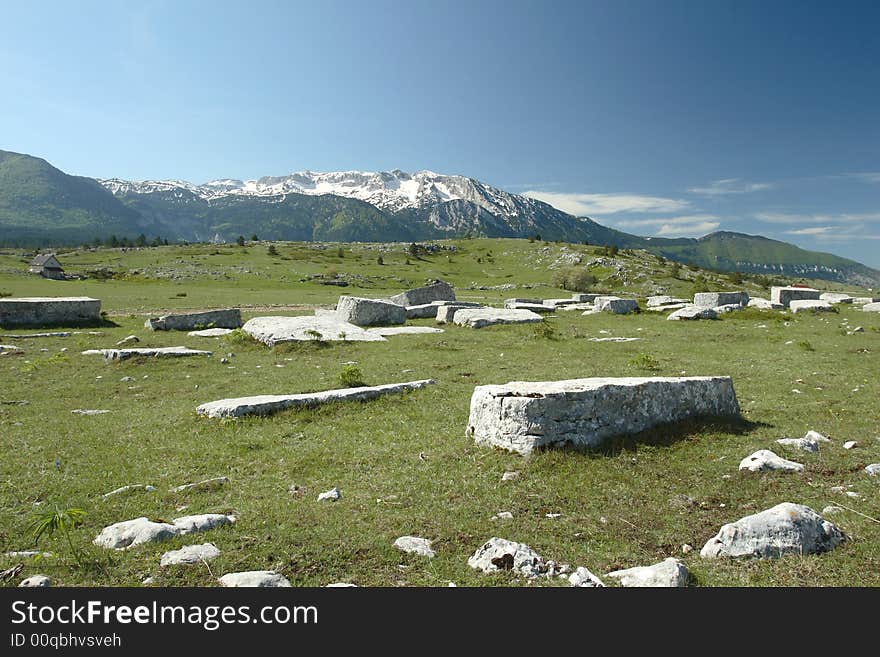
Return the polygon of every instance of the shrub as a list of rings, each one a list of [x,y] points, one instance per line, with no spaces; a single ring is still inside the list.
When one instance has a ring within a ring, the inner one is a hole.
[[[629,365],[641,370],[652,371],[656,371],[660,369],[660,362],[654,357],[649,354],[644,353],[640,353],[628,362]]]
[[[382,256],[380,254],[377,258],[377,264],[381,266],[382,265],[384,265],[384,260]]]
[[[271,256],[275,256],[279,255],[277,250],[275,246],[271,243],[267,249],[267,255]]]
[[[245,238],[241,235],[239,235],[236,241],[239,247],[243,247],[245,244]]]
[[[700,274],[694,279],[691,291],[692,295],[703,292],[710,292],[711,289],[707,280],[704,275]]]
[[[225,341],[234,345],[239,345],[252,344],[256,341],[251,336],[240,328],[236,328],[224,336]]]
[[[806,340],[802,340],[797,343],[802,350],[810,352],[815,351],[815,349],[810,342]]]
[[[592,275],[586,267],[567,267],[556,272],[553,281],[554,285],[566,290],[576,292],[587,292],[591,290],[597,281],[596,277]]]
[[[342,258],[344,258],[344,251],[342,247],[339,247],[337,250],[337,257],[341,259]]]
[[[544,317],[541,322],[533,324],[533,337],[536,339],[556,339],[556,327]]]
[[[363,375],[360,369],[355,364],[345,364],[342,368],[339,374],[338,378],[341,385],[346,388],[355,387],[361,387],[366,385],[363,380]]]

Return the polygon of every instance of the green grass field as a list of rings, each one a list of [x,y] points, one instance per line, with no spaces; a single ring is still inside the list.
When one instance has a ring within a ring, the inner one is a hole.
[[[171,309],[240,306],[245,318],[268,314],[310,314],[314,306],[333,304],[339,294],[380,297],[440,277],[456,285],[459,298],[496,303],[508,297],[562,297],[570,295],[551,284],[561,257],[603,258],[595,247],[532,243],[525,240],[458,240],[453,251],[411,258],[405,246],[347,245],[310,245],[277,243],[278,256],[267,255],[267,244],[59,253],[68,274],[110,268],[113,278],[58,282],[27,275],[24,253],[0,254],[0,293],[21,296],[96,296],[113,324],[60,338],[9,341],[26,352],[0,358],[0,551],[33,549],[29,524],[51,505],[85,510],[84,524],[71,532],[76,555],[60,533],[38,544],[56,556],[26,563],[21,576],[44,572],[61,585],[137,586],[148,575],[160,586],[214,586],[219,575],[240,570],[277,569],[297,587],[344,581],[366,586],[523,585],[508,574],[484,575],[470,569],[465,561],[488,537],[497,536],[526,543],[547,559],[588,568],[597,574],[678,556],[700,586],[874,586],[880,584],[880,483],[862,471],[866,464],[880,462],[880,423],[878,419],[880,315],[845,306],[837,313],[806,315],[746,310],[712,322],[667,322],[664,314],[584,316],[561,312],[549,320],[552,333],[529,326],[501,326],[476,330],[447,325],[443,334],[393,336],[385,343],[311,344],[271,349],[256,344],[143,329],[145,316]],[[615,441],[600,452],[548,451],[525,457],[475,446],[464,434],[474,385],[598,376],[682,375],[731,375],[744,415],[743,423],[678,425]],[[827,554],[770,561],[704,561],[698,550],[724,524],[784,501],[806,504],[819,512],[830,503],[850,507],[830,518],[853,539]],[[339,374],[354,361],[368,385],[433,377],[438,385],[404,395],[259,418],[219,421],[195,416],[196,405],[225,397],[303,392],[339,387]],[[734,286],[723,276],[681,268],[680,279],[671,278],[672,265],[638,251],[592,267],[600,289],[638,296],[654,293],[689,295],[698,274],[713,288],[746,289],[755,296],[770,296],[753,280]],[[141,516],[162,519],[203,512],[234,513],[235,526],[114,553],[90,544],[104,525]],[[111,346],[125,335],[138,334],[142,347],[183,345],[213,350],[213,357],[107,363],[79,351]],[[741,458],[764,447],[806,465],[804,474],[743,474],[736,469]],[[215,542],[222,554],[207,565],[159,569],[159,555],[185,543]],[[811,428],[834,439],[816,454],[789,451],[773,443],[777,438],[801,436]],[[402,554],[391,546],[396,537],[409,534],[433,539],[437,557],[431,560]],[[226,475],[230,483],[216,490],[171,494],[173,486]],[[159,488],[103,499],[100,495],[128,483]],[[338,485],[343,494],[337,503],[316,502],[317,494]],[[324,286],[309,276],[340,277],[349,287]],[[641,337],[630,343],[595,343],[588,337]],[[108,409],[107,415],[79,416],[72,409]],[[830,489],[842,484],[862,497],[853,499]],[[509,469],[522,473],[516,481],[500,481]],[[513,520],[490,520],[500,511],[512,511]],[[858,440],[858,448],[843,450],[845,440]],[[19,561],[0,556],[0,569]],[[530,288],[485,289],[512,284]]]

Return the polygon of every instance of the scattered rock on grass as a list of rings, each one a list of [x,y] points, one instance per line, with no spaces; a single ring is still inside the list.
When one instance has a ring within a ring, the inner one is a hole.
[[[687,585],[689,574],[688,570],[682,562],[674,558],[670,557],[661,562],[648,566],[625,569],[611,572],[607,576],[618,580],[623,587],[683,587]]]
[[[290,582],[282,575],[273,571],[267,571],[249,571],[229,573],[219,578],[220,584],[225,587],[291,587]]]
[[[780,457],[770,450],[760,450],[741,460],[739,467],[740,470],[747,470],[751,472],[768,471],[776,471],[799,472],[804,470],[804,465],[799,463],[787,460]]]
[[[546,575],[553,575],[554,564],[545,561],[527,545],[499,538],[493,537],[479,548],[468,560],[468,565],[472,568],[488,573],[503,571],[513,571],[517,574],[530,578]]]
[[[317,501],[337,501],[342,497],[341,492],[336,486],[330,490],[322,493],[317,496]]]
[[[204,480],[199,482],[182,485],[169,489],[169,492],[174,493],[178,493],[196,489],[203,490],[218,488],[224,485],[229,481],[228,477],[223,476]]]
[[[568,576],[568,580],[571,586],[584,588],[589,587],[605,587],[604,583],[596,576],[587,569],[583,567],[578,567],[575,571]]]
[[[846,539],[842,531],[807,506],[789,503],[783,503],[759,513],[741,518],[735,522],[722,526],[718,534],[707,542],[699,554],[704,558],[732,557],[780,558],[784,556],[820,553],[834,548]]]
[[[102,495],[103,500],[117,495],[135,491],[142,490],[146,492],[153,492],[157,490],[153,485],[134,484],[130,485],[126,485],[111,491]]]
[[[189,545],[185,546],[178,550],[165,552],[161,557],[160,562],[160,567],[165,567],[171,565],[188,565],[200,563],[204,561],[208,561],[220,555],[220,551],[213,543],[203,543],[205,544]]]
[[[819,452],[819,441],[814,439],[802,438],[783,438],[776,441],[779,444],[787,447],[791,447],[809,452]]]
[[[424,556],[432,559],[436,554],[431,548],[431,541],[424,538],[412,536],[401,536],[395,540],[394,547],[403,552]]]
[[[19,583],[19,587],[49,587],[52,585],[52,581],[47,575],[37,574],[29,577],[23,580]]]
[[[880,463],[870,464],[864,468],[865,472],[870,476],[880,476]]]

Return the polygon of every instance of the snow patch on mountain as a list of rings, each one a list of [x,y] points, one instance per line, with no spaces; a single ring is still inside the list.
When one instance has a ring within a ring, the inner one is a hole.
[[[275,197],[292,193],[317,196],[328,194],[357,199],[393,213],[412,208],[417,209],[427,208],[458,200],[470,202],[494,215],[509,218],[533,214],[542,204],[526,197],[508,193],[467,177],[441,174],[425,170],[410,174],[397,169],[389,172],[373,172],[353,171],[320,173],[307,170],[280,177],[264,177],[254,180],[218,179],[196,186],[189,182],[173,180],[136,182],[113,179],[99,180],[101,184],[116,195],[189,192],[209,202],[227,196]]]

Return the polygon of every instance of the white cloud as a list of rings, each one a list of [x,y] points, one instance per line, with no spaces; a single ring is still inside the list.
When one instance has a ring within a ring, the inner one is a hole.
[[[786,234],[795,235],[814,235],[812,236],[824,235],[836,229],[830,226],[820,226],[818,227],[811,227],[788,231],[786,231]]]
[[[843,174],[847,177],[854,178],[863,182],[870,183],[880,184],[880,172],[861,172],[859,173],[853,173]]]
[[[654,229],[654,236],[673,237],[694,237],[704,235],[717,229],[721,224],[719,216],[708,214],[695,214],[673,217],[614,221],[613,224],[615,228],[630,229],[649,228]]]
[[[662,224],[656,233],[657,236],[670,237],[698,237],[714,231],[720,226],[720,222],[714,221],[703,221],[694,223],[668,224]]]
[[[768,223],[789,224],[837,224],[860,223],[880,222],[880,212],[866,213],[813,214],[803,214],[772,212],[763,212],[752,215],[757,219]]]
[[[737,178],[732,178],[728,179],[721,179],[713,181],[709,186],[703,187],[692,187],[688,191],[695,194],[712,196],[749,193],[767,190],[775,186],[771,183],[750,183]]]
[[[547,203],[560,210],[578,216],[600,216],[625,212],[643,212],[650,213],[677,212],[685,209],[690,206],[689,202],[683,200],[634,194],[609,194],[563,193],[531,190],[523,192],[523,195]]]

